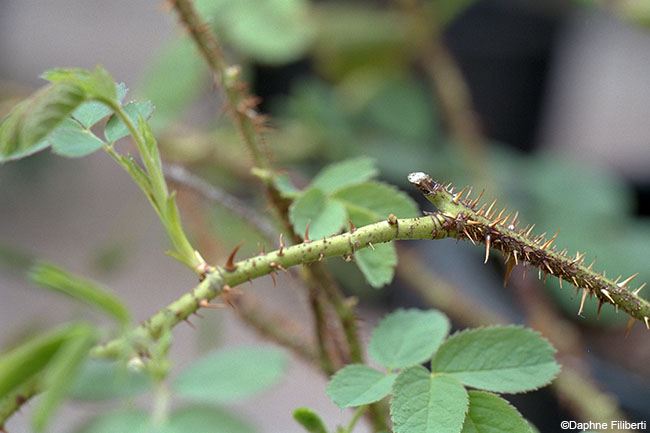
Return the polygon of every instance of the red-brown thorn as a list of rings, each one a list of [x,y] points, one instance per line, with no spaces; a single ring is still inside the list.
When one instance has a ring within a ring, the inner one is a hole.
[[[224,267],[225,271],[231,272],[236,271],[237,267],[234,263],[234,258],[237,252],[243,244],[244,242],[245,241],[241,241],[234,249],[231,253]]]

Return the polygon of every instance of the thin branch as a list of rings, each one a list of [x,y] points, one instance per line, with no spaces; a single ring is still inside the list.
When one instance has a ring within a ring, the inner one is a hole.
[[[211,300],[222,292],[222,288],[235,286],[276,271],[279,265],[286,269],[295,265],[308,264],[327,258],[352,254],[360,249],[368,247],[370,243],[374,244],[403,239],[440,239],[456,235],[455,231],[443,227],[444,219],[435,215],[429,216],[378,222],[357,229],[353,232],[348,232],[316,241],[310,241],[284,248],[281,254],[278,250],[237,262],[233,266],[231,271],[219,268],[207,274],[204,280],[193,289],[136,328],[129,336],[117,339],[94,348],[91,352],[91,356],[99,358],[113,358],[127,353],[134,348],[136,352],[146,353],[146,344],[158,338],[165,329],[169,329],[188,317],[200,308],[202,302]]]
[[[438,215],[446,220],[445,227],[456,230],[459,238],[467,239],[474,243],[484,243],[487,262],[491,248],[498,249],[506,256],[510,269],[518,264],[536,267],[540,276],[550,274],[571,284],[585,295],[595,296],[601,304],[610,303],[641,322],[650,330],[650,302],[638,295],[644,285],[634,290],[630,289],[629,284],[636,274],[620,282],[608,279],[605,275],[592,270],[592,265],[584,266],[584,254],[576,253],[575,257],[558,251],[552,246],[555,236],[547,240],[543,236],[531,235],[533,227],[517,231],[515,221],[508,222],[513,213],[503,216],[505,208],[499,214],[494,206],[496,199],[485,211],[483,206],[478,211],[474,211],[477,201],[472,201],[468,198],[462,199],[461,194],[433,181],[429,176],[423,173],[412,173],[408,178],[439,210]]]
[[[426,303],[445,312],[451,319],[469,327],[475,327],[490,324],[504,324],[508,321],[498,313],[485,305],[480,305],[474,300],[435,272],[423,262],[420,256],[408,248],[398,248],[398,254],[400,261],[400,265],[396,267],[396,277],[407,284],[410,288],[419,294]]]
[[[271,173],[272,164],[262,149],[263,140],[259,131],[265,118],[257,113],[255,109],[257,99],[247,93],[245,83],[241,81],[239,68],[227,65],[214,35],[196,12],[191,0],[172,0],[172,6],[177,12],[183,25],[189,32],[203,56],[224,90],[236,124],[257,166]],[[309,276],[307,283],[311,290],[322,290],[339,317],[346,339],[351,362],[362,362],[363,360],[354,309],[347,303],[340,289],[329,275],[328,271],[319,264],[315,264],[307,272]],[[276,210],[282,222],[294,243],[301,243],[301,237],[294,232],[288,217],[289,201],[282,197],[268,178],[265,186],[267,197]],[[322,320],[324,316],[318,310],[313,310],[315,321]],[[326,323],[316,323],[316,329],[322,328]],[[326,342],[321,342],[318,347],[323,347]],[[386,425],[374,427],[386,428]]]
[[[277,231],[268,220],[260,216],[256,210],[252,208],[242,201],[220,188],[207,182],[199,177],[193,174],[180,165],[172,164],[163,165],[163,171],[166,178],[171,181],[185,187],[189,188],[198,193],[204,198],[226,208],[243,219],[269,240],[276,238]]]
[[[237,309],[237,313],[245,322],[256,330],[262,335],[270,340],[290,349],[304,360],[311,363],[317,363],[318,359],[318,354],[313,342],[307,340],[301,336],[301,332],[302,328],[299,324],[289,320],[286,316],[271,315],[261,307],[257,301],[249,298],[242,298],[236,300],[235,304]]]
[[[222,51],[215,36],[206,23],[202,21],[195,9],[191,0],[171,0],[171,4],[177,13],[183,26],[187,29],[199,50],[205,59],[220,85],[224,90],[236,124],[250,151],[257,167],[269,168],[270,164],[261,147],[262,140],[258,132],[258,128],[265,119],[254,110],[257,100],[246,92],[246,84],[240,80],[240,68],[228,65],[223,58]]]

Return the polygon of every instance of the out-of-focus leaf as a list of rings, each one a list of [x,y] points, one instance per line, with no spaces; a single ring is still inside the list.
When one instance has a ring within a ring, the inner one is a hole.
[[[208,84],[208,70],[203,60],[197,53],[194,45],[187,37],[175,41],[164,48],[154,61],[153,65],[147,73],[138,93],[146,96],[156,108],[156,116],[150,120],[154,130],[159,130],[167,126],[185,108],[200,95],[201,90]]]
[[[96,99],[106,101],[117,102],[117,86],[111,74],[105,69],[98,64],[93,71],[76,68],[57,68],[44,72],[41,77],[55,83],[66,83],[73,84],[82,89],[89,99]]]
[[[287,358],[280,350],[263,347],[242,347],[225,351],[213,353],[200,359],[185,369],[175,382],[173,387],[179,395],[195,400],[213,403],[229,402],[245,398],[263,391],[274,385],[284,376],[287,366]]]
[[[7,161],[22,158],[45,148],[50,144],[42,141],[71,114],[87,97],[86,93],[77,85],[67,82],[51,83],[39,91],[30,98],[17,106],[3,121],[0,125],[0,163]]]
[[[361,226],[387,218],[391,212],[401,218],[416,217],[419,213],[416,203],[406,194],[398,189],[390,185],[374,181],[372,182],[366,182],[350,186],[339,190],[332,194],[332,198],[338,201],[345,206],[348,210],[350,218],[356,226]]]
[[[96,331],[91,325],[81,324],[74,325],[62,346],[56,353],[48,365],[44,375],[45,391],[36,408],[32,420],[35,431],[44,431],[54,413],[61,403],[78,372],[80,366],[96,339]]]
[[[212,433],[216,432],[241,433],[256,433],[256,429],[245,420],[236,416],[232,412],[222,409],[213,407],[193,406],[189,406],[172,411],[170,415],[168,423],[162,429],[162,433]]]
[[[331,193],[345,187],[361,183],[370,179],[378,174],[378,172],[372,159],[367,157],[361,157],[352,159],[329,165],[319,172],[312,181],[310,186],[318,188],[326,193]]]
[[[383,9],[354,6],[346,3],[322,4],[314,5],[316,17],[319,24],[313,53],[317,70],[331,78],[337,79],[352,71],[368,67],[386,70],[401,70],[408,61],[410,50],[409,41],[413,42],[409,33],[413,27],[406,14]]]
[[[94,418],[75,430],[74,433],[121,433],[125,432],[132,433],[151,433],[150,415],[146,412],[138,409],[123,409],[121,410],[106,412]]]
[[[306,431],[310,433],[327,433],[327,430],[322,420],[318,414],[314,411],[305,407],[294,410],[293,415],[294,419],[305,428]]]
[[[0,395],[4,396],[13,390],[18,386],[31,378],[36,374],[42,371],[62,345],[74,330],[74,325],[66,325],[49,332],[37,336],[27,341],[10,351],[5,353],[0,356]]]
[[[346,219],[346,212],[344,207],[341,203],[328,199],[324,192],[317,188],[311,188],[293,202],[290,208],[289,216],[294,228],[297,233],[304,233],[309,222],[309,235],[310,239],[316,239],[332,235],[338,232],[344,227]]]
[[[341,408],[359,406],[372,403],[383,399],[390,391],[397,374],[385,374],[368,366],[360,364],[352,364],[346,366],[335,374],[330,381],[327,388],[327,393],[331,400]]]
[[[434,0],[433,3],[435,7],[437,17],[441,25],[445,26],[452,22],[455,18],[464,12],[468,8],[476,2],[476,0]]]
[[[148,375],[141,372],[135,372],[113,361],[97,360],[87,360],[80,370],[78,375],[71,385],[69,396],[72,398],[83,401],[99,401],[138,395],[151,387],[151,381]]]
[[[366,104],[362,112],[370,123],[373,129],[405,139],[418,140],[428,140],[436,129],[437,117],[430,100],[427,89],[408,76],[399,76],[395,78],[383,80],[382,84]]]
[[[307,2],[303,0],[218,0],[214,8],[214,14],[211,18],[215,24],[215,30],[222,35],[225,39],[242,53],[262,63],[274,64],[285,63],[299,58],[311,44],[313,33],[313,27],[307,7]]]
[[[128,309],[122,301],[107,290],[90,281],[69,273],[51,264],[39,262],[30,270],[30,279],[34,284],[63,293],[85,303],[103,311],[117,320],[124,325],[128,324],[130,317]]]

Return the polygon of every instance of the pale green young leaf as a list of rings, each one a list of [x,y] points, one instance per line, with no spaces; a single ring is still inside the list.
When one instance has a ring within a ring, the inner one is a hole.
[[[93,101],[89,101],[84,103],[75,110],[72,115],[77,121],[87,129],[89,129],[102,119],[112,113],[112,109],[102,102]],[[116,90],[117,96],[117,100],[121,103],[128,90],[124,83],[119,83]]]
[[[38,373],[42,371],[69,336],[75,328],[69,324],[55,329],[51,331],[34,337],[21,344],[21,345],[5,353],[0,356],[0,396],[4,396],[20,385],[33,377]]]
[[[355,262],[363,274],[366,280],[372,287],[379,288],[391,282],[394,275],[394,269],[397,263],[397,255],[394,244],[389,243],[375,244],[374,246],[358,250],[354,256]]]
[[[292,203],[289,210],[289,216],[296,232],[303,235],[309,222],[309,239],[315,239],[330,236],[337,233],[344,227],[346,219],[346,214],[345,209],[340,203],[328,199],[324,192],[316,188],[310,188]]]
[[[69,83],[80,87],[88,97],[90,99],[95,99],[116,104],[118,103],[117,85],[109,72],[98,64],[93,71],[76,68],[57,68],[44,72],[41,77],[54,83]]]
[[[119,410],[106,412],[92,419],[75,430],[74,433],[120,433],[124,432],[133,433],[151,433],[150,414],[140,409],[123,409]]]
[[[331,193],[342,188],[361,183],[370,179],[378,174],[378,172],[373,159],[366,157],[361,157],[332,164],[326,167],[317,174],[313,180],[310,186],[318,188],[327,193]]]
[[[302,407],[294,410],[293,415],[294,419],[309,433],[328,433],[323,421],[317,413],[311,409],[306,407]]]
[[[153,64],[146,73],[143,81],[139,87],[138,95],[146,95],[156,108],[156,116],[151,120],[154,130],[159,130],[169,126],[170,122],[178,115],[194,100],[199,97],[200,93],[208,84],[208,71],[202,58],[196,55],[196,49],[190,38],[187,36],[176,40],[165,46],[161,52],[157,54],[153,61]]]
[[[414,200],[406,194],[395,187],[381,182],[371,181],[349,186],[334,192],[331,197],[345,206],[349,213],[352,220],[355,225],[360,226],[379,221],[388,217],[392,213],[401,218],[416,217],[419,213],[418,208]]]
[[[430,359],[438,348],[450,330],[450,322],[444,314],[434,310],[423,311],[414,309],[406,310],[400,309],[384,317],[379,324],[373,331],[368,349],[370,357],[381,365],[390,370],[419,364]]]
[[[73,158],[82,157],[86,156],[102,148],[105,143],[88,130],[77,127],[59,127],[48,137],[48,141],[52,144],[52,151],[60,155]]]
[[[181,396],[195,400],[213,403],[229,402],[242,399],[264,391],[279,382],[286,372],[287,366],[287,358],[281,350],[265,347],[241,347],[226,351],[214,352],[200,359],[185,369],[174,383],[173,389]]]
[[[307,9],[308,3],[304,0],[221,0],[216,2],[219,7],[211,18],[214,23],[217,31],[240,52],[262,63],[273,64],[283,63],[298,59],[305,51],[311,42],[314,30]]]
[[[149,389],[152,384],[149,376],[141,372],[136,372],[128,368],[124,365],[114,361],[98,360],[87,360],[81,368],[78,375],[72,384],[69,393],[69,397],[82,401],[99,401],[134,396],[139,394]]]
[[[162,427],[162,429],[151,431],[151,433],[192,433],[212,433],[216,432],[239,433],[256,433],[256,429],[245,420],[224,409],[214,407],[192,406],[187,406],[173,411],[170,415],[167,424]]]
[[[0,126],[0,162],[16,159],[32,154],[47,147],[49,143],[42,141],[70,115],[80,104],[86,100],[87,96],[79,86],[68,82],[51,83],[39,91],[26,101],[20,104],[5,118]]]
[[[46,428],[54,413],[62,402],[77,373],[82,362],[86,358],[91,347],[96,341],[96,331],[92,326],[80,323],[75,325],[71,330],[66,340],[47,366],[43,378],[46,391],[40,399],[33,415],[32,422],[35,430],[40,432]]]
[[[113,143],[122,138],[127,136],[130,133],[127,127],[121,120],[119,117],[114,114],[108,120],[104,133],[106,139],[109,143]],[[138,126],[138,117],[141,116],[145,119],[149,118],[153,112],[154,108],[150,101],[145,101],[143,102],[130,102],[124,105],[124,109],[134,124]]]
[[[509,326],[474,329],[456,333],[442,344],[433,359],[432,364],[433,371],[446,373],[457,378],[465,385],[490,391],[512,393],[534,390],[550,383],[561,369],[553,357],[555,351],[549,342],[533,331],[522,327]]]
[[[127,325],[130,320],[130,313],[124,303],[117,297],[104,288],[93,282],[71,274],[64,270],[54,265],[43,262],[39,262],[34,265],[29,273],[30,280],[37,285],[63,293],[86,304],[98,309],[113,317],[123,325]]]
[[[288,198],[295,198],[300,194],[300,190],[293,185],[291,181],[287,175],[276,175],[272,176],[272,180],[273,184],[283,197]]]
[[[341,408],[359,406],[375,402],[380,400],[388,394],[397,375],[395,374],[385,374],[368,366],[359,364],[350,364],[338,371],[331,379],[327,388],[327,393],[331,400]]]
[[[401,371],[393,385],[390,411],[395,433],[435,433],[439,432],[452,433],[460,433],[468,406],[468,394],[462,384],[456,379],[450,376],[442,374],[432,374],[423,367],[419,366],[413,366]]]
[[[481,391],[469,391],[469,410],[464,421],[462,433],[533,433],[528,423],[517,410],[506,401],[497,395]]]

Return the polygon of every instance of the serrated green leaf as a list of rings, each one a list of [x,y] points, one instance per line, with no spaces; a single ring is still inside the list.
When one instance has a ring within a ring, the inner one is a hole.
[[[135,433],[150,433],[151,425],[149,420],[150,416],[147,412],[137,409],[125,409],[121,410],[106,412],[98,416],[76,429],[73,433],[120,433],[124,432]]]
[[[113,143],[118,140],[129,135],[129,131],[127,127],[117,115],[113,114],[107,122],[104,134],[106,139],[109,143]],[[135,125],[138,125],[138,119],[140,115],[145,119],[149,118],[153,112],[154,108],[150,101],[144,101],[142,102],[130,102],[124,105],[124,109]]]
[[[469,391],[469,410],[464,421],[462,433],[533,433],[527,422],[516,409],[505,400],[498,396],[493,394],[481,391]]]
[[[135,372],[116,362],[101,360],[87,360],[81,368],[78,375],[73,383],[69,392],[69,397],[83,401],[100,401],[137,395],[151,388],[151,381],[148,375],[141,372]]]
[[[443,314],[434,310],[424,311],[412,309],[408,310],[398,310],[384,317],[377,327],[373,330],[368,349],[369,354],[372,359],[389,370],[401,368],[422,363],[430,359],[448,334],[451,325],[448,318]]]
[[[508,326],[475,329],[456,333],[441,345],[432,361],[432,367],[435,372],[442,372],[452,375],[468,386],[495,392],[514,393],[533,390],[548,384],[558,374],[560,367],[553,358],[554,350],[550,343],[532,330],[520,327]]]
[[[414,217],[420,214],[419,213],[416,203],[406,194],[395,187],[381,182],[364,182],[359,184],[353,185],[339,190],[332,194],[332,198],[344,205],[349,214],[350,218],[356,226],[361,226],[387,218],[391,212],[401,218]]]
[[[389,393],[397,374],[385,374],[368,366],[359,364],[351,364],[336,372],[330,381],[327,388],[327,393],[331,400],[341,408],[359,406],[379,401]]]
[[[316,239],[329,236],[338,232],[344,227],[346,216],[345,208],[340,203],[328,199],[324,192],[316,188],[310,188],[292,203],[289,210],[289,216],[296,232],[301,234],[305,232],[308,222],[309,224],[309,238]]]
[[[95,125],[100,120],[112,113],[112,109],[103,103],[95,101],[90,101],[84,103],[75,110],[72,115],[81,125],[88,129]],[[123,82],[117,85],[116,93],[118,101],[121,102],[125,96],[128,90]]]
[[[310,433],[328,433],[326,428],[322,420],[319,415],[310,408],[302,407],[294,410],[293,415],[294,419],[305,428],[306,431]]]
[[[462,384],[456,379],[450,376],[442,374],[432,374],[420,365],[404,369],[398,376],[393,387],[390,411],[395,433],[435,433],[439,432],[452,433],[460,433],[468,406],[468,394]]]
[[[73,158],[82,157],[86,156],[102,148],[105,143],[91,132],[80,128],[59,127],[48,137],[48,141],[51,143],[53,151],[60,155]]]
[[[63,83],[73,84],[80,87],[90,99],[96,99],[117,104],[117,86],[111,74],[105,69],[98,64],[93,71],[77,68],[57,68],[44,72],[41,77],[56,84]]]
[[[4,396],[26,381],[43,370],[74,329],[72,325],[67,325],[37,336],[28,340],[19,346],[4,354],[0,358],[0,396]]]
[[[221,352],[212,353],[207,355],[185,369],[175,382],[173,387],[180,396],[200,401],[221,403],[242,399],[266,390],[276,384],[285,374],[287,367],[287,359],[283,352],[276,349],[260,347],[243,347]]]
[[[44,139],[68,117],[87,97],[86,93],[77,85],[65,82],[51,84],[43,88],[26,101],[20,104],[5,118],[0,126],[0,162],[22,158],[45,148],[49,145]]]
[[[354,256],[355,262],[363,274],[367,282],[374,288],[379,288],[391,282],[394,275],[394,269],[397,264],[397,254],[394,245],[389,243],[373,245],[373,248],[368,247],[357,251]]]
[[[351,159],[333,164],[326,167],[317,174],[313,180],[310,186],[318,188],[327,193],[331,193],[342,188],[361,183],[370,179],[378,174],[378,172],[373,159],[366,157]]]
[[[80,365],[87,356],[90,349],[96,339],[96,331],[92,326],[84,324],[76,324],[71,330],[62,346],[56,353],[48,365],[44,377],[44,387],[46,391],[41,398],[34,412],[32,423],[36,431],[43,431],[47,426],[52,416],[61,403],[78,372]]]
[[[223,409],[213,407],[189,406],[172,411],[170,415],[168,423],[162,429],[162,433],[212,433],[216,432],[239,433],[256,433],[256,429],[250,425],[247,421],[242,419]]]
[[[220,7],[213,15],[212,20],[215,24],[216,31],[223,35],[225,39],[242,53],[262,63],[275,64],[283,63],[298,59],[305,51],[311,42],[313,34],[313,28],[307,9],[307,2],[303,0],[221,0],[217,3]]]
[[[120,299],[105,289],[93,282],[71,274],[51,264],[40,262],[34,265],[29,273],[30,280],[37,285],[63,293],[91,306],[103,311],[117,320],[123,325],[127,325],[130,320],[130,315],[128,309]]]

